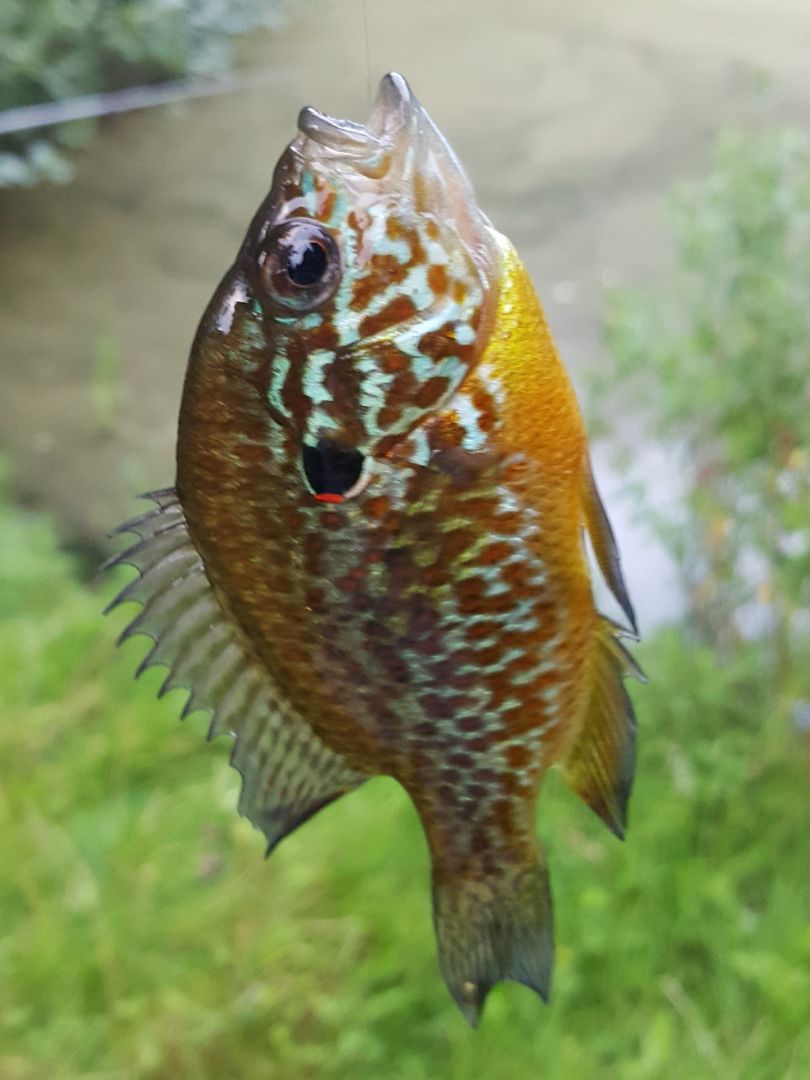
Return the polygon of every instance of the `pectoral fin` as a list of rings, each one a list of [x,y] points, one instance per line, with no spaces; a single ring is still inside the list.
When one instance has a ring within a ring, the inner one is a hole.
[[[625,614],[634,635],[638,636],[636,618],[623,577],[617,545],[609,520],[595,483],[589,458],[584,459],[581,486],[581,496],[585,523],[599,568],[611,591]]]
[[[149,635],[155,643],[137,669],[136,676],[149,667],[163,664],[169,669],[159,695],[178,687],[191,691],[181,715],[201,708],[212,714],[208,738],[227,730],[235,739],[230,761],[243,777],[238,810],[266,834],[269,851],[287,834],[329,802],[362,783],[366,777],[349,766],[343,757],[326,747],[281,693],[253,652],[250,643],[213,588],[188,531],[183,510],[173,489],[150,494],[157,508],[115,530],[137,534],[139,540],[107,565],[132,564],[140,573],[109,605],[107,611],[126,601],[138,601],[143,608],[122,633],[121,641],[135,634]]]
[[[631,675],[644,680],[641,670],[616,636],[616,627],[608,620],[600,618],[590,676],[591,692],[584,722],[563,764],[563,773],[569,786],[598,815],[621,840],[625,835],[627,804],[633,782],[635,762],[636,723],[631,701],[623,685],[623,676]]]

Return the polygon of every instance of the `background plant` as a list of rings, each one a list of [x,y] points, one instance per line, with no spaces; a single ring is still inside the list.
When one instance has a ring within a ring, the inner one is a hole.
[[[210,75],[227,69],[233,61],[233,37],[257,26],[273,26],[278,22],[282,0],[34,0],[4,0],[0,7],[0,110],[98,92],[185,75]],[[43,178],[60,181],[70,178],[71,170],[63,151],[86,135],[86,125],[72,125],[5,136],[0,142],[0,186],[29,185]]]
[[[90,588],[58,546],[48,520],[0,505],[0,1078],[35,1080],[42,1077],[211,1080],[230,1075],[283,1080],[521,1080],[525,1077],[729,1080],[802,1080],[810,1074],[810,833],[806,824],[810,741],[785,720],[808,669],[799,634],[806,587],[806,409],[801,266],[805,257],[807,144],[795,135],[726,140],[711,179],[680,194],[680,268],[669,290],[614,297],[609,325],[619,373],[601,388],[623,404],[641,399],[650,428],[681,464],[683,500],[662,515],[642,487],[639,506],[676,557],[690,591],[689,621],[653,635],[638,650],[651,684],[630,686],[640,719],[638,772],[627,844],[620,845],[553,775],[544,787],[539,828],[549,852],[555,890],[558,954],[552,1005],[511,984],[493,991],[480,1030],[471,1035],[440,982],[432,937],[426,849],[413,808],[394,783],[380,778],[325,810],[263,862],[261,837],[235,814],[237,776],[227,765],[227,739],[204,744],[205,717],[177,723],[182,694],[155,702],[159,671],[133,685],[130,673],[147,642],[133,641],[118,656],[112,643],[129,612],[103,623],[98,612],[119,583]],[[115,405],[115,356],[99,344],[96,417],[102,427]],[[751,608],[768,613],[769,634],[751,618]]]
[[[646,438],[665,443],[685,497],[655,514],[648,509],[657,502],[649,484],[640,493],[647,517],[679,566],[688,600],[690,626],[699,639],[727,658],[743,637],[758,636],[763,675],[782,698],[800,690],[799,669],[810,654],[810,303],[810,139],[801,132],[729,134],[720,141],[711,176],[680,189],[674,203],[678,259],[674,277],[657,291],[624,291],[610,297],[606,334],[616,362],[615,372],[595,386],[601,394],[610,389],[622,403],[624,417],[635,401],[646,424]]]
[[[262,839],[235,812],[237,776],[227,764],[228,739],[205,744],[206,718],[177,722],[182,694],[155,702],[159,671],[134,684],[130,672],[146,641],[131,642],[119,656],[112,645],[128,614],[101,622],[102,595],[81,584],[44,518],[15,511],[0,498],[0,866],[0,1077],[18,1080],[44,1077],[209,1080],[238,1076],[283,1080],[514,1080],[603,1076],[626,1080],[668,1080],[672,1077],[804,1080],[810,1072],[810,833],[807,829],[807,765],[792,733],[769,708],[769,693],[757,675],[757,645],[749,643],[721,670],[711,649],[688,642],[677,629],[658,636],[640,654],[654,681],[637,691],[641,730],[639,768],[628,843],[621,845],[552,775],[545,787],[539,826],[550,855],[555,891],[558,949],[553,1001],[547,1008],[524,988],[507,984],[492,993],[480,1031],[470,1032],[441,984],[432,934],[426,849],[413,808],[394,782],[378,779],[323,812],[264,861]]]

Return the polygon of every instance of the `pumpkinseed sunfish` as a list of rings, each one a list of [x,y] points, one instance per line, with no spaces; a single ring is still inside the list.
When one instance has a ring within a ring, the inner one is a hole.
[[[539,788],[548,767],[558,764],[572,789],[621,837],[634,767],[635,721],[622,676],[640,673],[619,639],[625,631],[596,612],[582,532],[587,530],[599,568],[636,633],[613,536],[593,479],[581,416],[526,270],[512,245],[480,211],[463,167],[400,75],[384,77],[367,126],[305,109],[234,262],[209,302],[192,348],[180,411],[176,487],[151,494],[155,509],[121,527],[139,540],[113,561],[135,566],[140,574],[109,606],[135,599],[144,606],[122,636],[145,632],[155,643],[141,666],[168,665],[163,691],[180,686],[191,691],[184,711],[210,710],[212,735],[225,730],[236,737],[231,758],[243,779],[239,808],[266,836],[269,849],[323,807],[379,773],[396,778],[415,804],[430,847],[435,924],[441,969],[452,996],[473,1025],[493,984],[511,978],[548,997],[553,956],[552,913],[547,868],[533,825]]]

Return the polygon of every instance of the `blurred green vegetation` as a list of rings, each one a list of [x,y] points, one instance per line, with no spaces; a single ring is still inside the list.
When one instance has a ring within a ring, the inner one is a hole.
[[[233,61],[233,38],[258,26],[277,26],[282,0],[4,0],[0,6],[0,110],[110,90],[187,75],[211,75],[228,69]],[[0,186],[30,185],[42,179],[60,182],[71,178],[70,162],[63,151],[84,140],[89,127],[84,123],[7,135],[0,142]]]
[[[803,575],[800,547],[776,543],[791,524],[808,444],[802,380],[790,367],[801,354],[801,331],[785,291],[801,286],[788,255],[797,237],[771,219],[798,194],[784,178],[805,151],[778,141],[727,144],[711,182],[695,191],[708,215],[687,214],[684,277],[695,293],[672,292],[672,325],[629,295],[615,301],[613,331],[622,380],[635,379],[659,434],[682,455],[686,495],[679,520],[654,519],[693,588],[687,624],[658,632],[637,651],[652,683],[632,688],[640,719],[640,752],[628,842],[620,845],[552,775],[542,798],[539,829],[549,848],[557,915],[558,960],[551,1006],[515,984],[492,991],[480,1030],[472,1034],[450,1001],[438,973],[432,935],[426,850],[415,814],[396,784],[380,779],[325,810],[263,862],[261,837],[235,815],[237,776],[227,765],[227,739],[204,745],[205,718],[176,721],[183,695],[155,702],[160,671],[133,684],[130,673],[147,644],[137,639],[115,654],[112,641],[128,613],[101,622],[99,589],[81,583],[46,519],[0,504],[0,973],[0,1076],[2,1080],[262,1077],[271,1080],[522,1080],[526,1078],[801,1080],[810,1074],[810,737],[791,721],[808,662],[800,634]],[[746,632],[740,609],[756,601],[768,604],[769,632]],[[776,531],[749,529],[750,499],[760,499]],[[746,580],[752,550],[771,585],[766,597]],[[735,543],[721,559],[711,544],[730,533]],[[764,219],[760,233],[746,223],[756,206]],[[771,297],[771,312],[749,308],[760,296]],[[769,372],[751,371],[766,354]]]
[[[595,389],[621,402],[621,420],[610,431],[618,439],[630,413],[642,405],[645,439],[664,444],[685,496],[661,506],[653,477],[637,491],[641,512],[678,565],[689,604],[689,628],[700,640],[712,644],[721,658],[733,654],[742,638],[758,637],[762,672],[777,700],[810,692],[805,676],[810,652],[810,307],[806,297],[810,274],[810,135],[799,131],[729,132],[720,140],[710,176],[679,188],[673,205],[678,249],[677,269],[672,278],[656,288],[613,293],[606,326],[616,369],[595,382]]]
[[[659,635],[640,651],[654,682],[638,691],[642,746],[628,843],[621,845],[552,777],[542,800],[540,828],[549,845],[557,911],[558,960],[553,1003],[546,1008],[527,990],[510,984],[492,992],[481,1029],[471,1034],[444,991],[434,957],[425,848],[414,812],[394,783],[380,779],[323,812],[264,862],[261,837],[235,814],[237,776],[226,764],[227,739],[205,746],[203,717],[177,722],[178,701],[154,702],[158,672],[134,685],[130,673],[144,641],[113,652],[114,624],[99,620],[100,595],[77,582],[46,521],[4,507],[0,511],[0,694],[0,1074],[3,1080],[255,1076],[274,1078],[493,1078],[613,1076],[635,1080],[672,1077],[801,1078],[810,1074],[810,831],[807,826],[810,749],[772,705],[756,645],[741,647],[733,661],[720,668],[712,651],[674,630]]]

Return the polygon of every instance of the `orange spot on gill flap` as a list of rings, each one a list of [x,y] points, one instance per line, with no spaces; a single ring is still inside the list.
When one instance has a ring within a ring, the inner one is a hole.
[[[313,495],[315,499],[321,502],[328,503],[340,503],[344,501],[344,496],[340,494],[327,492]]]

